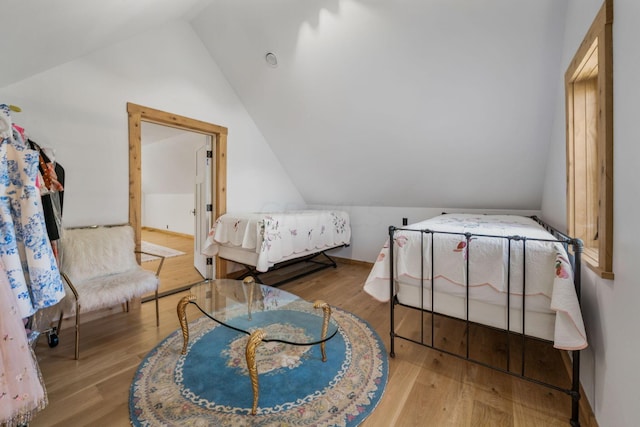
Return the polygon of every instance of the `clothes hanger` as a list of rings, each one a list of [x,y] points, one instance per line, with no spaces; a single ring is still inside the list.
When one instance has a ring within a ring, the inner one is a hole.
[[[9,140],[13,141],[12,128],[12,123],[10,113],[10,107],[4,104],[0,104],[0,139],[8,138]]]
[[[1,109],[0,114],[0,135],[3,139],[6,138],[13,142],[14,141],[13,134],[13,129],[15,125],[12,123],[10,112],[20,112],[23,110],[21,108],[15,105],[11,104],[0,104]],[[21,132],[25,131],[22,128]]]

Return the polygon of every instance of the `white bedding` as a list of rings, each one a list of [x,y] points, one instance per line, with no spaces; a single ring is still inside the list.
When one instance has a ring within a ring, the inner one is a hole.
[[[337,247],[350,244],[351,231],[348,213],[341,211],[308,210],[273,213],[253,213],[225,214],[219,217],[209,232],[203,252],[211,256],[217,255],[247,265],[255,266],[257,271],[265,272],[276,263]]]
[[[469,243],[469,297],[473,304],[481,303],[492,309],[491,318],[485,318],[471,311],[470,320],[505,328],[507,294],[511,294],[509,304],[512,308],[511,330],[518,330],[518,321],[513,315],[521,312],[523,291],[523,242],[512,240],[510,272],[507,267],[508,239],[487,236],[522,236],[532,239],[554,240],[554,242],[526,240],[525,300],[525,312],[535,314],[535,318],[555,317],[552,330],[529,323],[526,327],[526,334],[554,340],[554,347],[570,350],[586,348],[587,342],[582,318],[573,282],[573,273],[563,246],[542,227],[530,218],[508,215],[447,214],[405,227],[414,230],[429,230],[437,232],[433,236],[413,231],[397,231],[394,238],[395,293],[401,303],[431,310],[431,251],[434,250],[434,262],[435,294],[452,296],[462,300],[460,307],[455,309],[446,305],[443,299],[435,298],[435,311],[464,318],[466,293],[466,233],[474,234]],[[390,291],[389,241],[381,251],[364,285],[364,290],[378,300],[389,301]],[[424,274],[424,292],[422,304],[420,300],[420,281]],[[420,256],[420,246],[424,247],[424,261]],[[528,323],[534,317],[527,314]]]

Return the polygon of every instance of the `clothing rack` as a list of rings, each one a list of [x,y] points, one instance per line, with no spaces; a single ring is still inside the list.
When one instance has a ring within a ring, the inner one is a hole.
[[[61,210],[60,196],[63,188],[55,169],[54,161],[34,142],[29,140],[24,129],[13,122],[11,113],[23,111],[15,105],[0,104],[0,175],[6,178],[0,184],[0,230],[4,236],[0,243],[0,332],[4,339],[0,341],[0,361],[4,375],[0,385],[0,425],[10,427],[27,425],[34,415],[48,404],[46,392],[32,346],[39,335],[37,330],[29,332],[25,327],[37,329],[36,321],[45,310],[55,305],[66,295],[57,265],[55,246],[50,237],[59,231],[56,224],[60,224]],[[51,219],[50,224],[45,219],[45,196],[49,199]]]

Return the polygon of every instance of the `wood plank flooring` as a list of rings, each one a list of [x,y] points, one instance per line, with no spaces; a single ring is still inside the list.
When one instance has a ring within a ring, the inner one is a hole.
[[[384,395],[375,411],[364,421],[363,426],[568,426],[570,415],[569,397],[563,394],[402,340],[396,340],[396,358],[389,358],[389,381]],[[73,360],[73,329],[61,330],[59,346],[50,349],[42,337],[36,350],[49,398],[49,406],[37,415],[30,427],[54,426],[58,427],[89,426],[129,426],[128,400],[129,389],[134,373],[147,352],[179,326],[176,314],[176,304],[185,292],[160,299],[160,327],[156,327],[154,303],[143,303],[141,309],[125,313],[118,313],[83,324],[81,328],[81,360]],[[366,320],[378,333],[389,350],[389,304],[378,302],[363,292],[362,287],[371,267],[366,264],[339,261],[337,269],[331,268],[285,284],[280,287],[309,300],[320,299],[353,313]],[[557,376],[561,382],[566,376],[561,360],[540,348],[532,357],[532,370],[540,374]],[[463,338],[455,322],[442,321],[439,328],[441,335],[456,345]],[[184,284],[185,273],[179,265],[166,270],[166,280]],[[407,329],[419,327],[414,314],[408,312],[398,314],[397,319]],[[492,338],[488,336],[487,352],[500,351],[500,345],[490,342]],[[589,426],[587,417],[582,414],[582,426]],[[175,247],[159,240],[154,243]]]
[[[162,230],[143,228],[141,236],[144,241],[164,246],[184,252],[186,253],[175,257],[165,258],[160,274],[160,285],[159,292],[161,295],[182,288],[187,285],[200,282],[203,278],[194,266],[194,237],[183,235],[163,232]],[[152,271],[156,271],[160,261],[150,261],[142,263],[142,267]]]

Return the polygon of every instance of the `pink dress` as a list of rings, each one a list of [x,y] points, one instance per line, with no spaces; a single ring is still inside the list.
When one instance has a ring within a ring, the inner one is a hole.
[[[47,397],[38,366],[31,348],[28,343],[22,319],[18,309],[16,299],[7,279],[7,274],[4,264],[0,258],[0,425],[11,427],[27,424],[36,412],[44,408],[47,403]]]

